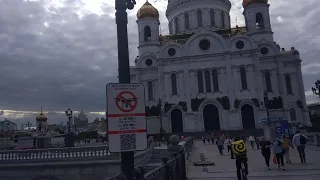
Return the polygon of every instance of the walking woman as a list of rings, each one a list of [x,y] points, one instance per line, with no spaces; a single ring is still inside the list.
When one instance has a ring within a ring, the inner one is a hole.
[[[260,142],[261,152],[263,157],[264,157],[266,165],[268,169],[269,171],[270,169],[270,163],[271,151],[271,147],[273,146],[271,142],[267,140],[263,137],[261,141]]]
[[[283,136],[283,142],[284,156],[286,160],[286,163],[290,163],[291,165],[290,155],[289,150],[290,152],[290,147],[294,148],[293,147],[293,146],[290,140],[284,135]]]
[[[273,145],[273,152],[276,157],[277,162],[279,169],[285,170],[284,165],[284,159],[283,155],[284,157],[283,141],[281,139],[277,138]]]

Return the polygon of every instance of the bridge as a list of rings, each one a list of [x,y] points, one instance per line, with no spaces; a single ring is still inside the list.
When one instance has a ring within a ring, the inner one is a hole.
[[[92,147],[83,147],[51,149],[14,151],[0,151],[0,180],[108,180],[126,180],[126,177],[120,173],[120,155],[116,153],[108,153],[108,146],[96,146]],[[230,154],[226,154],[222,156],[218,153],[217,148],[214,144],[204,144],[200,141],[189,137],[179,141],[177,136],[172,136],[169,145],[160,147],[154,147],[155,143],[150,140],[146,151],[135,153],[135,174],[137,180],[153,180],[157,179],[162,180],[185,180],[186,178],[195,180],[218,179],[230,180],[236,178],[234,160],[230,160]],[[249,150],[249,165],[251,170],[249,175],[250,179],[259,179],[263,180],[277,177],[281,177],[281,180],[292,179],[294,175],[301,177],[303,174],[305,180],[310,180],[307,177],[320,178],[320,148],[311,142],[306,151],[307,153],[307,164],[303,164],[295,163],[288,165],[286,172],[273,171],[269,172],[265,169],[263,160],[259,150]],[[298,156],[296,150],[291,151],[292,157],[292,161],[298,162]]]

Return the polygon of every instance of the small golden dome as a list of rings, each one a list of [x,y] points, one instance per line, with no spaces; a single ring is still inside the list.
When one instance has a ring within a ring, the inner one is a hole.
[[[42,110],[42,106],[41,108],[41,112],[36,118],[37,121],[46,121],[47,119],[47,117],[43,114]]]
[[[159,18],[159,14],[158,10],[147,1],[146,2],[140,9],[139,9],[137,13],[137,17],[138,19],[147,17],[158,18]]]
[[[242,4],[244,8],[252,4],[260,3],[264,3],[267,4],[268,2],[268,0],[243,0],[243,3]]]

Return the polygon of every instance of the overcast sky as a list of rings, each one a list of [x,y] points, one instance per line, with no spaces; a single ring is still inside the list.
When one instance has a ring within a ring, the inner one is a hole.
[[[105,96],[105,85],[110,82],[117,82],[117,65],[116,28],[114,16],[114,0],[0,0],[0,109],[5,111],[4,116],[0,116],[0,120],[6,118],[25,123],[29,121],[33,122],[42,105],[45,112],[49,117],[49,124],[67,120],[63,112],[69,107],[75,111],[83,110],[88,113],[90,118],[102,117],[106,107]],[[303,69],[304,81],[307,97],[309,103],[318,101],[317,97],[308,92],[315,80],[320,77],[320,17],[320,0],[269,0],[272,25],[276,41],[282,47],[289,49],[293,46],[300,51],[303,62]],[[129,12],[129,40],[130,60],[132,65],[137,52],[137,37],[136,12],[146,0],[137,0],[137,4],[134,10]],[[233,6],[231,12],[232,26],[235,26],[237,18],[239,26],[244,26],[244,20],[242,14],[241,0],[231,0]],[[154,0],[150,0],[159,10],[162,34],[168,34],[167,21],[165,15],[166,1],[162,0],[154,3]]]

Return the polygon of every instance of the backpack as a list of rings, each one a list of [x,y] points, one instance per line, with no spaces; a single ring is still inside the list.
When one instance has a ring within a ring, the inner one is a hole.
[[[301,145],[305,145],[307,142],[307,140],[305,136],[301,135],[300,136],[300,143]]]
[[[283,144],[283,148],[286,149],[288,149],[290,145],[289,140],[284,140]]]

